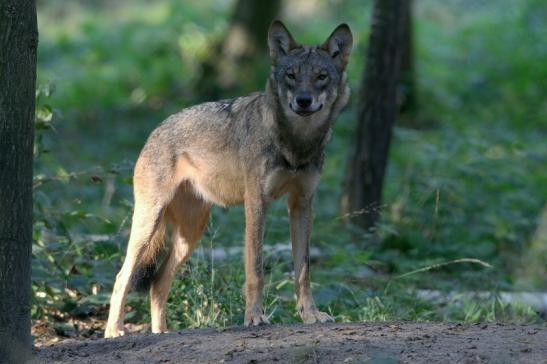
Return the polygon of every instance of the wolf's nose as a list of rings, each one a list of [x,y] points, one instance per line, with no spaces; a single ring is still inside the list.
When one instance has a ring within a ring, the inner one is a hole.
[[[300,95],[296,97],[296,102],[298,105],[300,107],[304,109],[309,107],[312,103],[312,99],[311,95],[303,94],[305,95]]]

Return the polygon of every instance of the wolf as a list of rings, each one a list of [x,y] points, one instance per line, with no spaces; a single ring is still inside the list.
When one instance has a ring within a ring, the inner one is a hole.
[[[187,108],[167,118],[151,133],[136,162],[133,181],[135,202],[130,235],[125,259],[114,285],[105,333],[106,338],[124,335],[123,319],[125,300],[136,272],[143,267],[154,263],[162,246],[166,224],[172,225],[172,241],[166,256],[150,281],[151,329],[153,333],[167,332],[165,305],[171,284],[181,264],[189,258],[205,228],[212,205],[226,206],[243,203],[245,218],[244,258],[245,278],[244,290],[245,298],[244,324],[253,326],[269,323],[263,312],[263,278],[262,247],[268,203],[287,194],[298,313],[305,323],[334,321],[327,313],[320,312],[315,305],[310,286],[309,243],[312,226],[312,199],[319,180],[324,158],[324,150],[331,134],[331,126],[349,98],[346,70],[353,42],[351,30],[347,24],[340,24],[322,45],[304,45],[297,43],[281,21],[273,21],[267,35],[272,68],[264,91],[233,99],[205,103]]]

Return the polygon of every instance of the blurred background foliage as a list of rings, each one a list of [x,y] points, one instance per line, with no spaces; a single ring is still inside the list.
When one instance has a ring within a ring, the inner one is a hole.
[[[541,214],[547,203],[547,24],[547,4],[542,0],[448,1],[416,0],[414,4],[414,40],[418,109],[410,126],[403,122],[395,127],[379,225],[373,232],[342,224],[339,207],[345,163],[354,128],[370,18],[371,2],[354,0],[299,0],[282,2],[279,15],[301,43],[321,43],[338,23],[347,22],[354,32],[355,44],[348,72],[353,98],[335,125],[334,137],[328,147],[325,168],[315,201],[315,226],[313,234],[312,275],[318,304],[341,321],[401,319],[479,321],[485,320],[542,321],[530,307],[505,303],[498,299],[498,291],[546,290],[546,213]],[[148,135],[159,122],[181,108],[215,97],[228,98],[263,89],[269,68],[266,50],[261,50],[228,87],[212,90],[207,68],[226,57],[218,48],[228,32],[236,3],[228,0],[174,1],[84,1],[38,0],[39,42],[35,171],[35,213],[33,259],[34,320],[61,335],[93,335],[100,331],[114,278],[125,252],[132,210],[132,167]],[[241,324],[243,307],[241,250],[243,229],[242,208],[215,209],[201,246],[173,286],[169,304],[170,325],[175,328]],[[283,200],[271,207],[266,238],[267,310],[274,322],[295,322],[290,253],[282,248],[289,243],[286,210]],[[455,299],[438,304],[417,297],[418,288],[455,292],[473,290],[492,292],[490,296],[475,300]],[[397,275],[423,267],[464,257],[476,258],[492,264],[492,268],[467,264],[450,265],[398,279]],[[135,324],[149,320],[146,297],[131,294],[127,319]],[[96,326],[81,323],[96,320]]]

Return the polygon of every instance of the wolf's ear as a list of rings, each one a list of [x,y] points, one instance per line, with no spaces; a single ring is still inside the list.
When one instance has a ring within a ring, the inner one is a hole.
[[[341,68],[345,68],[349,60],[350,53],[352,48],[353,38],[351,31],[348,25],[344,23],[339,25],[332,33],[326,41],[321,45],[321,49],[327,51],[334,61],[337,66]]]
[[[283,56],[287,55],[290,51],[298,46],[290,33],[281,21],[275,19],[271,24],[269,28],[268,35],[268,43],[270,52],[270,56],[274,65],[276,64],[278,59]]]

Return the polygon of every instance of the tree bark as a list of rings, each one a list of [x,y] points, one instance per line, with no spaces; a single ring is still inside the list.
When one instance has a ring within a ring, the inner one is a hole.
[[[281,9],[282,1],[278,0],[259,1],[253,0],[238,0],[234,9],[228,30],[223,40],[212,48],[210,57],[202,66],[202,74],[197,86],[197,90],[203,98],[216,99],[239,88],[247,82],[254,81],[252,75],[257,73],[257,66],[261,64],[270,65],[264,62],[267,55],[267,34],[270,23],[278,17]]]
[[[32,220],[32,189],[36,67],[36,53],[38,37],[35,0],[3,0],[0,4],[0,362],[16,363],[25,361],[25,354],[30,352],[31,344],[30,325]]]
[[[374,226],[378,219],[381,200],[382,190],[393,126],[397,112],[397,86],[399,79],[403,18],[403,3],[408,0],[375,0],[372,18],[371,30],[366,58],[366,64],[362,81],[358,115],[358,123],[353,150],[350,154],[346,176],[345,189],[342,199],[342,209],[348,220],[364,228],[369,228]]]

